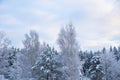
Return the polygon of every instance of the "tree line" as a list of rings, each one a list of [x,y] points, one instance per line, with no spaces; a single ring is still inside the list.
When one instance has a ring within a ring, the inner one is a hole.
[[[50,46],[48,43],[41,43],[39,40],[39,36],[37,32],[32,30],[27,34],[25,34],[25,40],[22,41],[22,42],[24,46],[22,49],[11,46],[11,41],[7,38],[5,33],[1,31],[0,32],[0,75],[3,75],[6,79],[11,80],[120,80],[120,47],[114,47],[110,46],[110,49],[102,48],[104,49],[95,52],[93,51],[81,51],[76,38],[76,34],[75,27],[71,24],[69,24],[64,27],[62,27],[60,31],[58,36],[57,43],[59,45],[60,51],[55,50],[55,48]]]

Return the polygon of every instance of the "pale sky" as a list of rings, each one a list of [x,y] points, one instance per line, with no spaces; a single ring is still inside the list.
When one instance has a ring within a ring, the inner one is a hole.
[[[107,47],[111,45],[114,46],[118,46],[120,43],[120,1],[118,0],[0,0],[0,30],[5,31],[10,40],[12,40],[12,45],[13,45],[17,47],[22,47],[22,40],[24,40],[25,39],[24,34],[29,32],[31,30],[35,30],[39,33],[40,41],[44,41],[48,43],[53,46],[57,45],[56,39],[57,41],[59,31],[62,26],[64,26],[70,22],[72,22],[75,28],[76,28],[77,36],[77,40],[79,43],[81,47],[81,49],[86,50],[86,49],[91,50],[89,49],[96,50],[100,49],[103,47]]]

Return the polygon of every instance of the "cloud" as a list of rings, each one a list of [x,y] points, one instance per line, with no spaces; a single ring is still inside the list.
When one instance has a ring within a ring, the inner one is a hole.
[[[7,5],[0,3],[0,10],[7,9],[9,7]]]
[[[53,13],[48,11],[36,10],[32,10],[31,14],[32,12],[32,15],[39,17],[39,19],[41,19],[48,22],[55,21],[57,17],[57,15]]]
[[[17,24],[18,25],[22,23],[17,19],[11,15],[7,14],[1,14],[0,17],[0,24],[7,25],[16,25]]]
[[[119,31],[120,29],[120,13],[119,2],[116,0],[50,0],[37,0],[31,1],[33,0],[19,1],[15,1],[14,3],[14,0],[13,1],[9,3],[9,1],[5,1],[4,4],[0,5],[0,9],[4,12],[0,13],[0,24],[1,24],[6,27],[3,29],[6,30],[10,28],[7,26],[15,26],[10,30],[12,31],[10,35],[11,37],[14,33],[13,39],[15,39],[17,43],[18,42],[17,38],[19,38],[17,35],[21,36],[21,40],[23,40],[23,35],[24,33],[28,33],[28,31],[32,29],[37,31],[39,33],[41,41],[45,41],[54,45],[56,42],[55,40],[57,39],[59,31],[61,27],[61,25],[65,25],[69,22],[72,21],[74,26],[75,26],[77,33],[77,38],[81,45],[84,49],[87,48],[91,49],[94,48],[101,46],[108,45],[114,45],[118,44],[118,41],[120,33]],[[15,28],[17,25],[17,29]],[[116,37],[117,35],[117,39]]]

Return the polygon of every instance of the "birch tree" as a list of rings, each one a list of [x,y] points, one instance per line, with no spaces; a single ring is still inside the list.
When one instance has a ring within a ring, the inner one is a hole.
[[[60,48],[61,54],[63,56],[62,58],[64,59],[62,59],[64,67],[63,68],[64,73],[65,77],[65,80],[80,80],[80,73],[81,75],[80,68],[80,64],[79,66],[80,62],[78,61],[80,61],[78,57],[78,47],[76,39],[76,33],[74,28],[72,24],[67,25],[65,28],[62,28],[59,34],[58,40],[58,44]]]
[[[32,67],[33,67],[37,59],[37,57],[39,53],[40,45],[39,38],[38,34],[34,31],[30,31],[30,33],[29,34],[25,34],[25,40],[23,41],[24,49],[21,50],[22,55],[23,54],[21,58],[21,60],[24,60],[20,62],[24,62],[22,63],[23,65],[23,73],[26,73],[22,75],[25,77],[34,77],[34,72],[32,71]]]

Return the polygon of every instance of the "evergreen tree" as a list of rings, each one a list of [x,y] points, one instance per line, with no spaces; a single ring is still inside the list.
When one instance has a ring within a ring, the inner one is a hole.
[[[8,66],[9,64],[8,69],[8,74],[9,72],[8,76],[10,80],[17,80],[18,78],[18,74],[19,74],[18,70],[17,59],[18,50],[17,49],[12,47],[12,48],[9,49],[8,54]]]
[[[43,47],[41,52],[40,53],[39,57],[37,61],[33,67],[32,69],[33,69],[35,73],[35,77],[39,78],[37,79],[40,80],[60,80],[62,76],[62,72],[60,70],[61,65],[62,66],[60,62],[57,61],[58,54],[54,49],[53,47],[53,50],[50,46],[49,48],[49,45],[45,45],[44,43],[44,47]]]
[[[113,52],[117,61],[119,60],[119,55],[118,51],[116,47],[114,47],[113,50]]]
[[[96,56],[95,56],[91,59],[90,64],[91,64],[89,68],[89,76],[91,79],[92,80],[102,80],[104,75],[103,70],[103,68],[100,61],[100,57]]]
[[[83,72],[84,76],[90,77],[89,76],[89,69],[91,65],[91,62],[90,62],[93,56],[92,52],[91,54],[87,52],[86,55],[85,61],[83,65]]]

